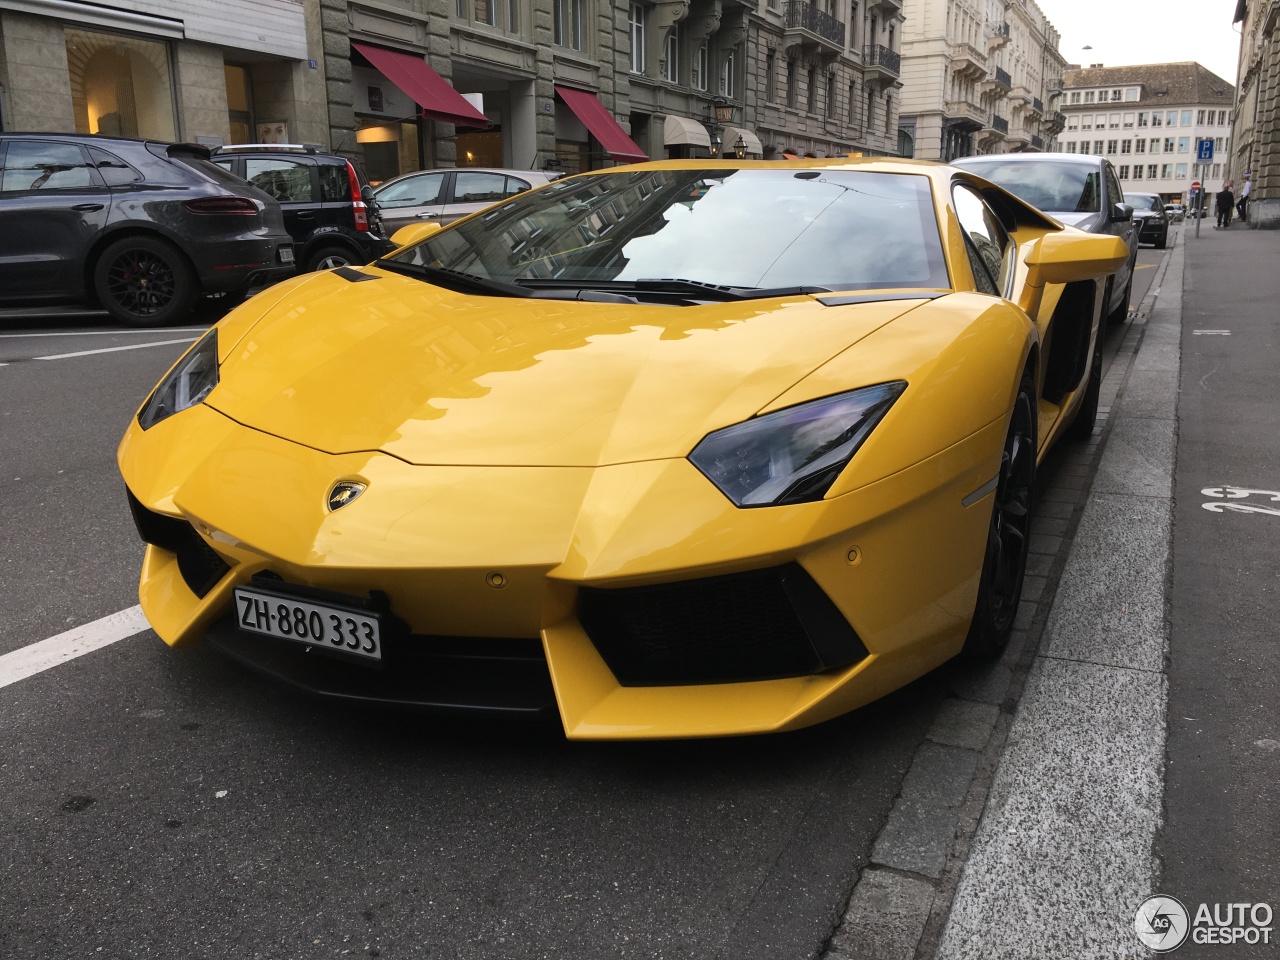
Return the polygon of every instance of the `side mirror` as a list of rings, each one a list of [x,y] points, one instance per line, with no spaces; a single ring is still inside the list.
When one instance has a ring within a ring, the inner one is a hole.
[[[397,250],[420,242],[441,229],[440,223],[427,222],[410,224],[401,228],[392,235],[390,239]]]
[[[374,192],[372,186],[366,184],[361,187],[361,199],[368,205],[373,205],[375,202]]]
[[[1048,283],[1062,284],[1105,277],[1116,272],[1128,261],[1129,249],[1121,238],[1111,235],[1090,234],[1070,229],[1047,234],[1033,243],[1025,259],[1028,270],[1026,285],[1039,288]],[[1127,209],[1131,217],[1132,208],[1125,204],[1119,204]]]
[[[1118,222],[1131,221],[1133,216],[1133,207],[1127,203],[1121,202],[1113,205],[1111,219],[1112,222]]]

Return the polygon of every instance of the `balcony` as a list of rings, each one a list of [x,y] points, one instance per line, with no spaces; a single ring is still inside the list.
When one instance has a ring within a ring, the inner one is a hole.
[[[886,20],[901,14],[903,7],[903,0],[871,0],[870,6],[873,10],[877,7],[882,11],[882,15]]]
[[[883,85],[887,83],[896,83],[900,72],[900,54],[882,45],[866,45],[863,51],[864,73],[864,82],[875,82]]]
[[[1008,130],[1008,120],[993,113],[987,125],[982,128],[977,137],[977,144],[984,153],[1002,152],[1002,145],[1005,141]]]
[[[967,101],[957,100],[944,102],[944,124],[971,131],[977,131],[986,126],[988,119],[987,111]]]
[[[1035,150],[1043,151],[1044,147],[1044,141],[1042,137],[1035,135],[1031,135],[1031,145]]]
[[[992,125],[993,129],[1002,134],[1007,135],[1009,130],[1009,124],[1007,119],[994,114],[992,116]]]
[[[1018,84],[1010,89],[1008,97],[1012,106],[1017,107],[1031,103],[1033,98],[1029,89],[1022,84]]]
[[[997,99],[1006,95],[1012,86],[1010,74],[1001,68],[997,67],[979,84],[979,92],[983,94],[994,94]]]
[[[987,57],[970,44],[966,43],[949,44],[949,54],[952,72],[962,78],[977,80],[985,79],[988,72]]]
[[[1065,129],[1066,123],[1066,118],[1064,113],[1059,110],[1055,110],[1046,116],[1043,123],[1044,129],[1047,134],[1052,137],[1060,133]]]
[[[1043,116],[1044,112],[1043,101],[1039,98],[1032,98],[1032,111],[1038,115]]]
[[[788,0],[784,9],[784,42],[790,45],[795,43],[808,50],[816,50],[833,56],[842,53],[845,47],[846,27],[844,23],[805,0]]]
[[[1001,22],[987,23],[987,44],[989,53],[999,49],[1009,42],[1011,33],[1009,22]]]

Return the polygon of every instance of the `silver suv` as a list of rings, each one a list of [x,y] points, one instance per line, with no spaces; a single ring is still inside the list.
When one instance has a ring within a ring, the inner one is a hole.
[[[406,225],[424,222],[447,224],[515,195],[558,179],[563,174],[557,171],[549,171],[485,168],[459,168],[417,171],[388,180],[376,188],[374,194],[383,223],[389,235]]]

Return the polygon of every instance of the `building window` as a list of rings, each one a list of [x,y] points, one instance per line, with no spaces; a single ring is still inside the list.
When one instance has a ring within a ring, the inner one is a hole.
[[[869,132],[874,122],[875,94],[873,89],[867,90],[867,111],[864,120],[864,129]]]
[[[1159,112],[1152,112],[1151,122],[1153,127],[1158,127],[1162,126],[1163,120],[1162,114]]]
[[[1161,164],[1161,179],[1170,179],[1172,176],[1172,164]]]
[[[579,51],[583,50],[583,0],[553,0],[553,41],[556,45]]]
[[[807,74],[806,103],[806,112],[811,113],[816,112],[816,68],[810,68]]]
[[[1123,123],[1122,125],[1124,129],[1132,129],[1134,126],[1134,113],[1127,113],[1123,115]]]
[[[1176,165],[1175,179],[1185,179],[1187,175],[1187,163],[1180,163]]]
[[[1120,154],[1130,154],[1132,151],[1132,145],[1133,141],[1129,139],[1126,139],[1120,142]]]
[[[670,29],[666,38],[663,64],[662,68],[664,80],[673,83],[679,83],[679,70],[678,53],[679,49],[678,34],[678,25],[673,25]]]
[[[854,115],[856,99],[856,82],[850,81],[848,88],[847,109],[846,124],[852,126],[856,120]]]
[[[495,25],[493,0],[459,0],[460,9],[459,16],[466,20],[469,7],[474,22],[487,25]]]
[[[1215,179],[1220,177],[1221,173],[1221,163],[1216,163],[1212,165],[1212,169],[1211,176]]]
[[[1077,118],[1073,116],[1068,120],[1067,125],[1067,131],[1074,131],[1078,129],[1079,124]]]
[[[1064,152],[1069,153],[1076,153],[1076,141],[1069,141],[1064,144]]]
[[[1117,140],[1112,139],[1107,141],[1107,146],[1106,153],[1110,155],[1111,154],[1115,154],[1117,151]]]
[[[631,3],[629,8],[630,41],[631,47],[630,54],[631,72],[637,74],[644,74],[646,66],[645,59],[645,26],[646,8],[638,3]]]
[[[836,79],[833,73],[827,76],[825,105],[825,116],[832,119],[836,116]]]
[[[1184,110],[1181,115],[1181,126],[1191,126],[1191,118],[1192,114],[1190,110]]]
[[[1148,126],[1148,116],[1147,112],[1137,112],[1137,126],[1140,128],[1144,128]]]
[[[1125,90],[1124,97],[1125,101],[1135,101],[1139,99],[1139,90],[1136,88],[1129,88]]]
[[[885,116],[884,133],[887,137],[891,135],[892,131],[892,94],[886,94],[885,99]]]
[[[1122,90],[1116,89],[1111,91],[1110,98],[1111,102],[1118,102],[1122,100]]]
[[[1118,176],[1120,180],[1129,180],[1129,171],[1130,169],[1128,165],[1120,165],[1118,169]]]
[[[698,48],[694,56],[692,67],[691,84],[694,89],[703,91],[707,90],[708,48],[704,42]]]
[[[1196,125],[1205,125],[1205,111],[1202,109],[1197,111]],[[1212,113],[1210,115],[1212,118]]]
[[[1105,128],[1106,124],[1106,116],[1101,114],[1095,115],[1094,122],[1095,128],[1100,130]]]
[[[169,53],[166,43],[68,28],[64,30],[76,132],[172,141],[176,138]]]
[[[1095,95],[1094,91],[1087,91],[1084,95],[1084,103],[1089,104],[1094,103]]]
[[[1092,117],[1087,115],[1082,118],[1081,127],[1082,130],[1092,130]]]
[[[1172,127],[1177,125],[1177,117],[1178,115],[1176,111],[1168,111],[1166,114],[1166,125]]]
[[[1174,152],[1175,146],[1175,138],[1170,137],[1165,139],[1164,144],[1164,152]]]
[[[1190,137],[1180,137],[1178,139],[1177,152],[1182,153],[1189,153],[1189,145]]]
[[[721,65],[719,83],[719,91],[720,95],[731,99],[734,95],[735,56],[732,51],[724,56]]]
[[[1070,104],[1079,104],[1081,101],[1081,92],[1072,92],[1070,96]]]
[[[1143,179],[1143,166],[1140,164],[1134,166],[1133,170],[1132,179],[1137,180]]]
[[[1104,151],[1103,152],[1104,142],[1101,140],[1095,140],[1094,143],[1094,154],[1101,155]]]
[[[1146,152],[1147,141],[1144,139],[1138,139],[1135,143],[1135,152],[1140,154]]]
[[[1155,179],[1157,176],[1157,166],[1153,164],[1149,164],[1147,168],[1147,179]]]
[[[766,102],[774,102],[776,98],[776,83],[775,79],[776,69],[776,52],[773,50],[768,50],[766,54],[765,77],[765,89],[764,94]]]
[[[1218,112],[1218,125],[1226,125],[1228,121],[1227,118],[1227,111],[1223,110]]]
[[[797,65],[795,59],[789,59],[787,63],[786,90],[786,105],[791,108],[795,108],[797,101],[796,79]]]
[[[1220,153],[1223,147],[1223,138],[1219,137],[1214,138],[1215,149],[1215,153]]]

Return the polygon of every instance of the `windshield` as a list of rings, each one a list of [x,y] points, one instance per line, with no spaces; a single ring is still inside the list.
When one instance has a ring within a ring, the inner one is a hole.
[[[1066,161],[1035,160],[963,164],[966,168],[995,183],[1038,209],[1048,212],[1097,212],[1100,208],[1099,169],[1095,164]]]
[[[826,170],[716,168],[712,169],[650,169],[620,173],[596,173],[560,180],[544,189],[525,194],[457,224],[392,257],[388,261],[452,270],[509,284],[558,282],[587,288],[594,283],[667,279],[751,289],[819,286],[834,290],[906,287],[947,288],[949,284],[927,176]]]
[[[1125,201],[1137,211],[1149,211],[1162,212],[1166,209],[1161,199],[1157,196],[1125,194]]]

